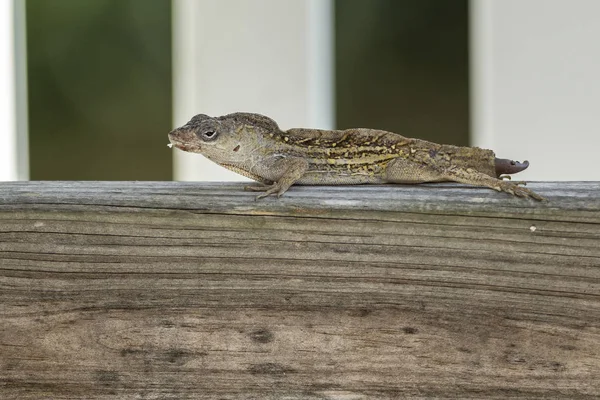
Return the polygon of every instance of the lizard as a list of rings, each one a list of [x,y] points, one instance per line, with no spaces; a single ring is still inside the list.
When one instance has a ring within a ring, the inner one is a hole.
[[[293,185],[341,185],[394,183],[407,184],[448,181],[486,187],[520,197],[543,201],[543,197],[522,186],[526,182],[510,180],[510,175],[526,169],[530,163],[497,158],[492,150],[433,143],[425,140],[404,137],[398,134],[381,130],[363,128],[340,130],[328,130],[296,128],[283,131],[273,119],[259,114],[238,112],[214,118],[204,114],[196,115],[184,125],[171,131],[168,135],[170,146],[187,152],[200,153],[219,165],[259,182],[261,186],[247,186],[246,190],[261,191],[257,199],[273,195],[280,197]]]

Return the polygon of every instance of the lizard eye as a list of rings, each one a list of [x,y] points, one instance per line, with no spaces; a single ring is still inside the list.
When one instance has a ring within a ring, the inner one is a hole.
[[[212,130],[208,130],[201,133],[201,138],[206,141],[210,141],[216,139],[218,135],[216,131]]]

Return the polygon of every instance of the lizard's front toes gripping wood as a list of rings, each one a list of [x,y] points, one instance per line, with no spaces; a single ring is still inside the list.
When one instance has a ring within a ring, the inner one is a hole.
[[[271,185],[266,187],[265,193],[262,194],[256,197],[256,200],[272,195],[277,195],[277,197],[281,197],[296,181],[302,177],[308,168],[308,163],[305,159],[298,157],[286,157],[284,158],[278,158],[269,164],[270,168],[275,171],[281,171],[279,179]]]
[[[276,195],[278,198],[282,196],[288,189],[291,185],[282,184],[282,183],[275,182],[274,184],[265,187],[265,193],[256,196],[256,200],[258,200],[267,197],[271,195]]]
[[[257,196],[256,196],[255,200],[258,200],[269,196],[279,191],[280,190],[278,184],[276,183],[273,184],[265,187],[262,189],[266,192]]]
[[[498,186],[497,190],[512,194],[518,197],[527,197],[532,198],[539,201],[545,201],[545,198],[528,189],[518,185],[523,182],[516,182],[502,181]]]

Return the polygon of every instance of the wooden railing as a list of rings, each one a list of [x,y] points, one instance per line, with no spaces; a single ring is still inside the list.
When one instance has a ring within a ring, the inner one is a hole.
[[[450,184],[412,186],[294,187],[283,197],[254,201],[255,194],[242,191],[242,185],[160,182],[30,182],[0,184],[0,399],[126,398],[137,399],[270,399],[549,398],[590,399],[600,397],[600,182],[538,183],[529,186],[550,199],[545,204],[483,189]]]

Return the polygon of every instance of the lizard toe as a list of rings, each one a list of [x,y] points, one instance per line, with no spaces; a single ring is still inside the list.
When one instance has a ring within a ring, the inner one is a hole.
[[[515,182],[503,181],[500,186],[500,190],[518,197],[527,198],[531,198],[540,201],[546,200],[542,197],[529,189],[518,185],[525,183],[524,182],[514,181]]]
[[[254,186],[246,185],[248,186],[244,186],[244,190],[247,191],[266,191],[273,185],[264,185]]]
[[[278,194],[276,194],[279,199],[287,190],[287,188],[280,188],[277,193]]]
[[[274,184],[265,188],[265,192],[257,196],[256,195],[256,200],[258,200],[267,197],[271,195],[276,194],[277,194],[279,198],[279,191],[281,190],[278,184],[276,183]]]

